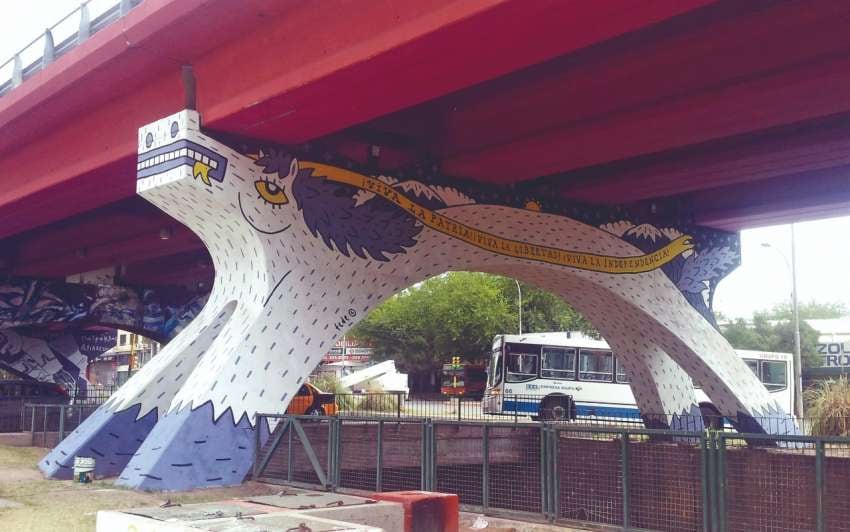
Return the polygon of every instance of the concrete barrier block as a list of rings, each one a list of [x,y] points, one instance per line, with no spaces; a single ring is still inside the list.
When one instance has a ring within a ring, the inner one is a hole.
[[[405,509],[403,505],[397,502],[379,501],[372,504],[365,504],[353,506],[349,505],[334,507],[320,508],[300,511],[301,514],[314,516],[357,524],[378,527],[389,532],[403,530],[405,521]]]
[[[399,503],[403,506],[405,514],[403,532],[459,532],[459,504],[457,495],[422,491],[401,491],[399,492],[391,492],[377,493],[372,496],[374,499]]]

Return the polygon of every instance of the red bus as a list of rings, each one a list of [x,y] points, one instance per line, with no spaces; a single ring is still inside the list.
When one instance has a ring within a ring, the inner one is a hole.
[[[460,363],[457,359],[450,364],[444,364],[442,369],[441,386],[441,394],[447,396],[465,396],[482,397],[486,386],[486,366],[482,364],[466,363]]]

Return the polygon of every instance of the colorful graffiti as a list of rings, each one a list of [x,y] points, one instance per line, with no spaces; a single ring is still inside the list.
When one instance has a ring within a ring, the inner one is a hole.
[[[106,325],[137,331],[155,339],[165,341],[179,332],[198,312],[204,305],[207,294],[195,295],[180,291],[162,291],[110,285],[89,285],[53,281],[14,279],[0,285],[0,329],[53,324],[65,324]]]
[[[185,111],[140,129],[137,192],[197,233],[208,248],[216,267],[215,284],[205,308],[158,356],[122,387],[100,411],[39,464],[49,476],[67,476],[70,457],[91,448],[103,454],[98,473],[119,475],[119,484],[136,488],[174,490],[241,483],[251,464],[252,452],[244,436],[257,428],[251,426],[255,412],[282,412],[302,382],[335,340],[380,302],[411,285],[449,270],[473,270],[513,276],[558,294],[594,323],[625,364],[638,405],[645,412],[669,412],[669,425],[676,426],[678,415],[698,413],[691,377],[699,381],[721,413],[737,416],[748,430],[768,431],[757,418],[782,411],[712,324],[711,302],[714,286],[739,263],[738,235],[698,227],[687,220],[666,219],[643,211],[565,204],[558,197],[520,188],[489,188],[442,176],[434,165],[391,176],[370,172],[317,147],[293,149],[234,141],[228,145],[202,133],[197,112]],[[115,447],[110,432],[135,434]],[[187,453],[186,441],[202,442]]]
[[[206,301],[207,295],[193,295],[185,293],[161,293],[154,290],[102,285],[88,285],[51,281],[14,279],[0,285],[0,368],[22,377],[59,384],[69,391],[83,394],[89,385],[86,378],[88,363],[114,345],[114,330],[110,333],[112,342],[104,341],[104,332],[90,329],[94,326],[105,326],[133,330],[164,343],[174,336],[199,313]]]

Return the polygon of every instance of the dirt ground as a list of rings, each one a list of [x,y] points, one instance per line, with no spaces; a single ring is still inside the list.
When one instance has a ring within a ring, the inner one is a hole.
[[[176,503],[205,502],[278,493],[282,487],[251,482],[239,487],[202,490],[184,493],[146,493],[114,487],[112,479],[97,480],[89,484],[81,484],[71,481],[44,480],[36,465],[49,449],[30,447],[15,447],[0,445],[0,530],[20,532],[51,532],[59,530],[63,532],[94,531],[97,510],[161,505],[167,498]],[[461,516],[461,530],[471,532],[479,530],[497,532],[541,532],[578,530],[483,516],[464,512]]]
[[[115,487],[111,480],[97,480],[89,484],[81,484],[70,481],[44,480],[35,464],[49,451],[41,448],[0,446],[0,530],[23,532],[52,532],[58,530],[64,532],[91,531],[95,529],[96,511],[104,509],[118,509],[162,504],[167,496],[178,503],[202,502],[264,494],[276,493],[281,488],[250,482],[240,487],[200,490],[187,493],[142,493]]]

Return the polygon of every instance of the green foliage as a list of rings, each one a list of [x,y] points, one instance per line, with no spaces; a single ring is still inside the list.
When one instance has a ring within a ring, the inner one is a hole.
[[[329,393],[334,393],[337,397],[337,405],[340,410],[347,411],[355,410],[359,402],[351,394],[351,390],[343,386],[335,375],[331,373],[323,373],[311,378],[310,382],[320,390]]]
[[[579,331],[596,336],[599,334],[588,321],[562,299],[556,295],[526,283],[520,282],[522,298],[522,332],[527,333],[558,331]],[[518,313],[517,300],[519,296],[514,278],[498,277],[504,297],[509,301],[509,307],[514,316]],[[516,332],[517,325],[505,332]]]
[[[369,340],[374,346],[376,358],[385,359],[393,358],[407,371],[436,367],[453,356],[460,356],[467,360],[479,359],[488,351],[494,335],[513,329],[514,318],[496,277],[480,273],[456,272],[433,278],[396,295],[378,307],[353,329],[352,336]]]
[[[766,313],[756,313],[751,326],[741,319],[736,320],[722,329],[722,333],[732,346],[737,349],[746,349],[794,353],[794,329],[792,321],[776,321]],[[800,324],[801,354],[802,363],[804,368],[820,367],[822,361],[816,350],[819,333],[802,320]]]
[[[464,272],[452,272],[428,280],[393,297],[378,307],[352,330],[351,335],[372,342],[378,359],[395,359],[403,370],[434,369],[455,356],[470,361],[487,357],[494,335],[518,332],[517,288],[513,279],[480,273]],[[594,332],[588,322],[558,297],[522,282],[523,332],[538,332],[564,330],[579,330]]]
[[[343,386],[335,375],[331,373],[323,373],[311,378],[311,383],[323,392],[334,393],[336,397],[336,402],[340,415],[349,412],[388,412],[397,410],[396,397],[384,395],[384,390],[377,384],[370,382],[366,387],[366,394],[353,394],[351,390]]]
[[[838,318],[850,314],[850,310],[846,304],[837,302],[823,303],[818,302],[812,301],[799,303],[798,308],[799,317],[801,320],[810,319],[823,319]],[[773,320],[793,320],[793,309],[790,301],[776,305],[772,309],[760,313]]]
[[[808,390],[804,395],[807,405],[806,413],[812,420],[811,435],[828,436],[850,436],[850,382],[843,376],[838,379],[820,381],[813,388]]]

